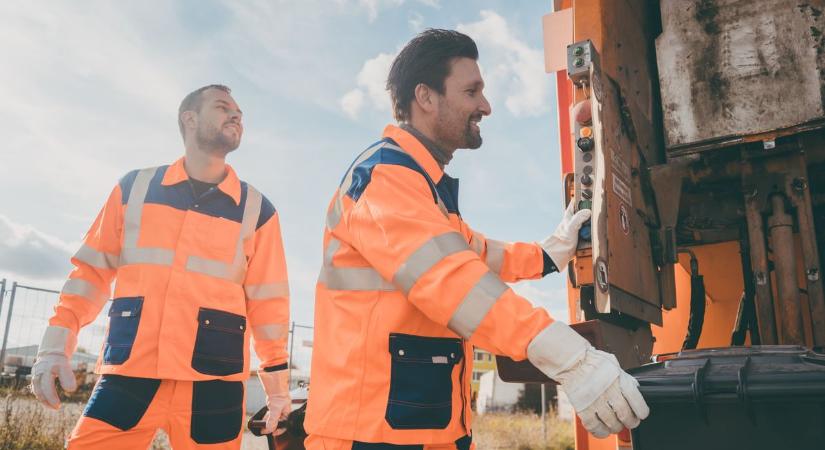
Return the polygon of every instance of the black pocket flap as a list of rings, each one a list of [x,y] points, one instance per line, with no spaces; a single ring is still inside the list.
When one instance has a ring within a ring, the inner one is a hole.
[[[457,363],[461,360],[463,353],[461,339],[455,338],[429,337],[392,333],[389,337],[389,349],[393,360],[400,361],[439,364],[448,364],[452,365]]]
[[[246,328],[246,318],[243,316],[219,310],[204,308],[200,308],[198,316],[199,326],[205,329],[212,329],[232,333],[243,334]]]
[[[114,299],[108,313],[108,317],[136,317],[140,316],[141,308],[142,310],[143,297],[125,297]]]

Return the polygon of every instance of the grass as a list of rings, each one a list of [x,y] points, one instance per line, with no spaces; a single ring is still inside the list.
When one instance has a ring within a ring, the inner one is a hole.
[[[543,440],[541,417],[531,413],[493,413],[475,417],[473,425],[473,440],[479,450],[498,449],[521,450],[574,450],[574,439],[573,426],[570,421],[559,420],[553,413],[547,415],[547,440]]]
[[[54,450],[63,449],[65,442],[81,414],[89,393],[76,395],[64,400],[62,407],[57,411],[45,408],[28,392],[27,388],[12,385],[0,387],[0,436],[0,450]],[[151,447],[152,450],[163,450],[169,448],[168,441],[165,435],[158,433]]]
[[[0,388],[0,450],[55,450],[64,448],[64,443],[82,412],[86,399],[81,397],[72,398],[75,402],[65,401],[60,410],[56,411],[42,407],[25,388],[5,386]],[[558,419],[554,414],[549,414],[547,420],[547,440],[543,440],[541,417],[531,413],[492,413],[475,417],[473,425],[473,440],[479,450],[505,449],[512,450],[574,450],[573,430],[571,422]],[[166,435],[161,432],[156,437],[151,447],[152,450],[170,449]],[[244,440],[244,449],[265,448],[265,441],[260,438],[253,438],[249,435]]]

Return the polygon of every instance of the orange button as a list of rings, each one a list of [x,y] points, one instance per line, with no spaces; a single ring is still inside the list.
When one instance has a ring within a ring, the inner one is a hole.
[[[589,127],[582,127],[580,130],[580,136],[583,137],[591,137],[592,135],[592,129]]]

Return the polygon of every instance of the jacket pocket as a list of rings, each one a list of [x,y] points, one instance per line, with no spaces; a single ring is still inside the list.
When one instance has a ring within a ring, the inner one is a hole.
[[[456,338],[444,338],[426,337],[392,333],[389,337],[389,350],[391,357],[391,372],[389,396],[385,418],[389,425],[394,429],[443,429],[448,426],[452,413],[452,373],[455,366],[463,356],[461,340]]]
[[[190,425],[190,436],[197,444],[213,444],[231,441],[238,437],[242,429],[244,394],[244,387],[243,382],[230,382],[219,380],[209,380],[211,381],[193,382],[191,427]]]
[[[114,299],[108,313],[109,319],[109,328],[103,351],[103,363],[111,365],[121,365],[129,358],[136,336],[140,320],[144,297],[125,297]]]
[[[100,420],[123,431],[128,430],[136,426],[145,414],[159,387],[161,380],[129,377],[114,375],[102,375],[96,385],[82,415]]]
[[[192,359],[192,368],[201,373],[209,375],[225,376],[239,373],[243,370],[244,362],[244,335],[246,327],[246,317],[214,309],[200,308],[198,316],[198,329]]]

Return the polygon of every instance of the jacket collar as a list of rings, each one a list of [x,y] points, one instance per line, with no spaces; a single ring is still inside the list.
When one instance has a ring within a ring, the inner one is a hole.
[[[444,173],[432,155],[418,139],[408,132],[395,125],[387,125],[383,133],[383,137],[392,139],[418,163],[428,174],[434,183],[439,183]]]
[[[220,191],[232,198],[236,205],[240,205],[241,188],[240,181],[232,167],[227,164],[226,167],[227,172],[225,178],[216,186]],[[189,177],[184,168],[184,162],[185,158],[182,157],[168,167],[161,184],[165,186],[177,184],[188,180]]]

